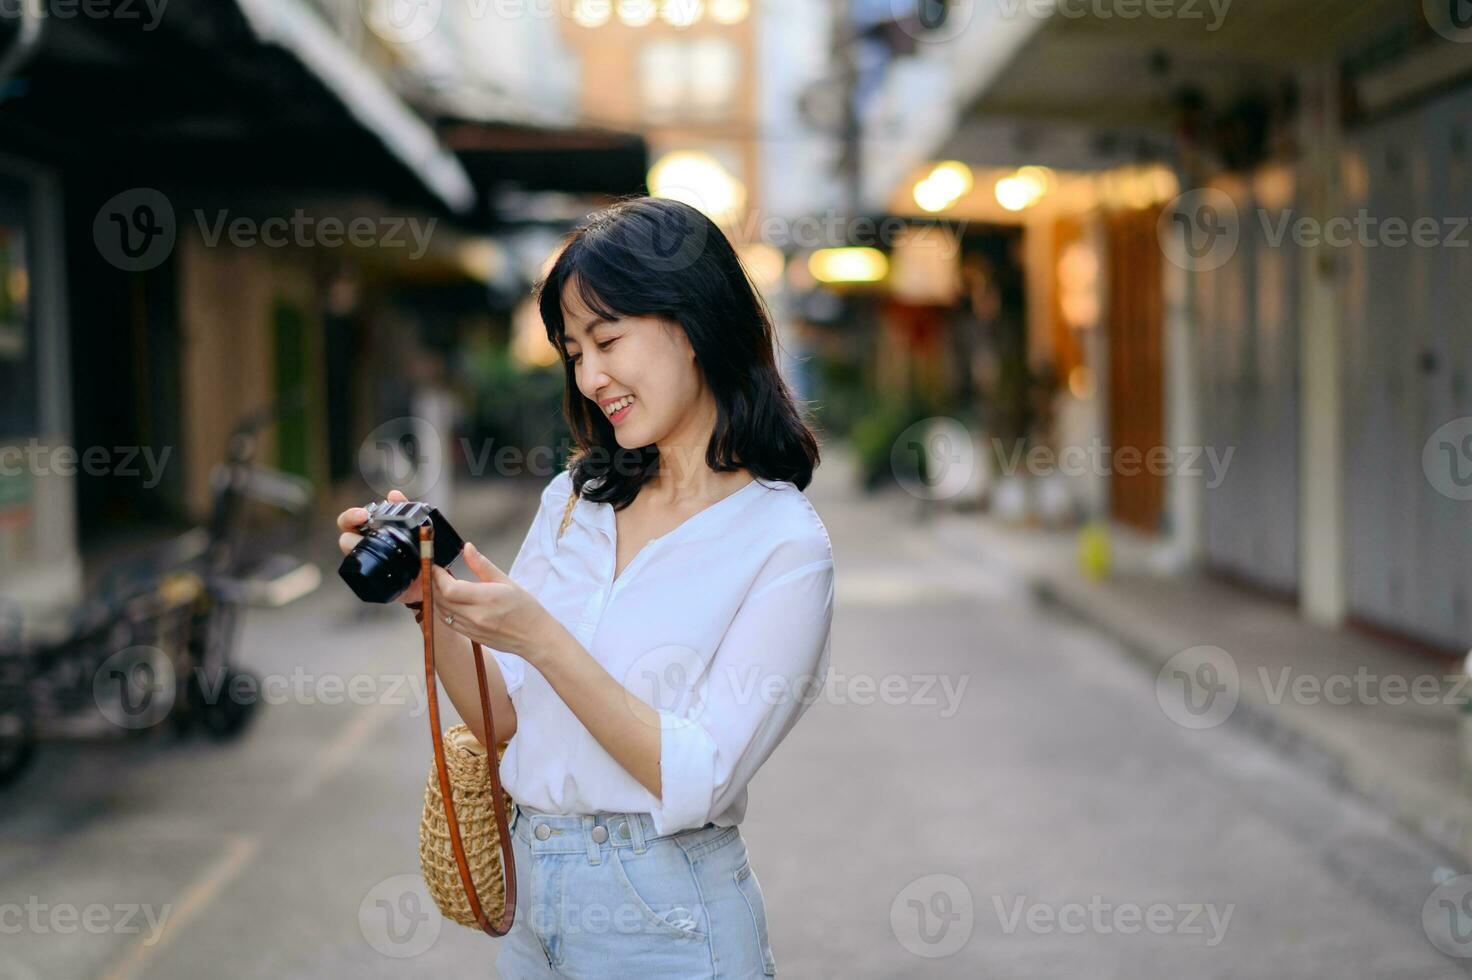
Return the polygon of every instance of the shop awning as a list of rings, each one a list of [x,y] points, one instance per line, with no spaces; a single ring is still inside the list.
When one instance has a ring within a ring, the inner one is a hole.
[[[238,0],[228,3],[171,3],[158,8],[157,20],[139,3],[140,18],[46,18],[40,42],[20,73],[0,95],[0,151],[55,165],[80,179],[119,185],[156,186],[236,197],[285,194],[302,200],[317,194],[361,194],[448,214],[464,214],[475,207],[475,188],[465,170],[425,122],[335,36],[303,0]],[[0,20],[0,47],[15,38]]]
[[[1188,92],[1218,107],[1334,57],[1345,45],[1400,17],[1410,30],[1420,28],[1420,4],[1391,0],[1359,0],[1355,3],[1295,0],[1153,0],[1149,3],[1088,0],[1016,0],[1006,4],[972,4],[970,15],[945,42],[918,45],[916,55],[897,66],[884,91],[904,135],[898,139],[887,129],[875,136],[866,156],[869,194],[884,198],[923,161],[956,157],[978,166],[1013,166],[1029,163],[1076,169],[1105,168],[1151,156],[1169,146],[1182,117],[1181,97]],[[933,78],[934,96],[917,105],[906,104],[925,88],[914,80]]]
[[[469,212],[475,201],[475,191],[467,174],[453,154],[440,145],[433,131],[389,90],[383,81],[351,54],[323,24],[317,15],[304,7],[300,0],[237,0],[261,43],[276,45],[288,50],[310,69],[353,116],[427,185],[453,212]]]

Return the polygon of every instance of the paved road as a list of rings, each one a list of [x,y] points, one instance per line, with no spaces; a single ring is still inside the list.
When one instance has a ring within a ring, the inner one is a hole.
[[[1460,963],[1433,948],[1421,916],[1441,859],[1366,806],[1231,726],[1189,732],[1161,712],[1152,675],[1092,632],[1035,606],[1007,569],[936,538],[901,499],[859,499],[833,473],[811,492],[832,535],[839,572],[832,680],[819,702],[754,782],[745,831],[767,899],[780,975],[798,977],[1288,978],[1461,976]],[[226,746],[156,740],[48,747],[44,766],[0,801],[0,977],[114,978],[494,976],[492,940],[415,913],[416,830],[429,749],[420,695],[402,683],[418,666],[412,619],[368,616],[329,580],[327,590],[295,607],[249,620],[246,661],[285,686],[245,740]],[[479,543],[508,566],[520,533]],[[331,683],[360,676],[351,699]]]

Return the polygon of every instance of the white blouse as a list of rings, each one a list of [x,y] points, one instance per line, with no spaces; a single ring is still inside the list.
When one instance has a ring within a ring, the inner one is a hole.
[[[493,650],[517,712],[517,729],[501,762],[505,790],[519,803],[550,813],[649,812],[660,834],[707,824],[732,825],[743,820],[748,782],[821,692],[829,664],[834,591],[832,552],[826,528],[803,493],[789,481],[753,481],[644,545],[615,581],[616,527],[613,505],[579,499],[560,541],[555,539],[571,489],[571,474],[564,470],[542,491],[540,508],[508,574],[541,602],[624,688],[659,712],[661,732],[661,797],[653,796],[598,743],[537,670],[515,655]]]

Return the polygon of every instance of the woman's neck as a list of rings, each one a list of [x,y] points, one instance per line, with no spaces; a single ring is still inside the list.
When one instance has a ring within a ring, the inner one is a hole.
[[[701,400],[699,409],[688,416],[685,423],[656,445],[659,452],[659,470],[645,485],[642,492],[664,504],[677,504],[689,501],[702,502],[718,500],[748,482],[751,476],[744,470],[718,473],[707,464],[705,454],[714,431],[717,414],[715,402],[707,397]]]

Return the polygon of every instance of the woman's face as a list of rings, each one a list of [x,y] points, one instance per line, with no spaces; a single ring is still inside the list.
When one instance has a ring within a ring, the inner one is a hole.
[[[564,288],[562,299],[568,357],[573,361],[577,387],[612,424],[618,444],[627,450],[665,442],[683,420],[691,417],[702,393],[703,379],[691,345],[679,324],[656,317],[627,317],[612,321],[602,320],[582,303],[571,281]]]

